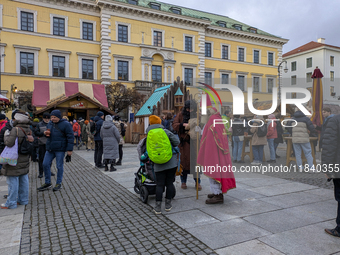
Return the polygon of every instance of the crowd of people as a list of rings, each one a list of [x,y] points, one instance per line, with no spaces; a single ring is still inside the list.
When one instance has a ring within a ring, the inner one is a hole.
[[[1,209],[13,209],[20,205],[24,205],[28,204],[28,197],[29,187],[28,176],[30,161],[34,162],[38,162],[38,178],[45,178],[45,183],[36,190],[40,191],[44,191],[52,188],[51,176],[55,175],[51,170],[51,166],[54,159],[56,159],[57,177],[53,191],[58,191],[62,188],[62,184],[64,169],[64,161],[70,162],[72,153],[75,148],[79,148],[84,145],[87,151],[94,151],[94,160],[97,167],[104,168],[108,172],[111,164],[110,171],[116,171],[114,165],[122,165],[124,136],[127,125],[121,121],[118,115],[113,116],[107,115],[103,121],[104,113],[99,111],[96,116],[87,120],[81,119],[70,121],[67,116],[61,116],[60,110],[54,110],[50,113],[44,112],[41,121],[37,118],[32,120],[28,113],[18,110],[13,110],[10,121],[4,114],[0,114],[0,146],[1,174],[6,177],[8,187],[7,202],[1,205]]]

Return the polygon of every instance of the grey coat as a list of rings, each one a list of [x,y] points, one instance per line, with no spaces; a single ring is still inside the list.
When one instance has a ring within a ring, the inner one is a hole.
[[[177,162],[177,154],[173,154],[172,158],[166,163],[164,164],[154,164],[154,170],[155,172],[159,172],[177,167],[178,163]],[[155,124],[150,126],[149,126],[146,131],[147,133],[151,130],[157,128],[163,128],[169,139],[172,146],[174,147],[178,146],[180,142],[176,135],[173,134],[173,133],[166,129],[160,124]]]
[[[102,127],[100,131],[100,136],[103,141],[103,148],[104,160],[107,159],[115,159],[119,158],[119,147],[120,135],[118,130],[114,124],[113,122],[105,121],[104,120]]]

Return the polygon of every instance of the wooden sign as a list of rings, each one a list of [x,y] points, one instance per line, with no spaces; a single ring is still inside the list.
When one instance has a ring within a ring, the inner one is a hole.
[[[81,101],[71,101],[70,104],[70,108],[76,108],[80,109],[88,107],[87,106],[87,102]]]

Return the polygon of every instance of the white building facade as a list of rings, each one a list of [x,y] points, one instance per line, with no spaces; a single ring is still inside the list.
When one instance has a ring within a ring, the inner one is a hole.
[[[310,42],[287,53],[283,54],[283,60],[287,61],[288,73],[283,72],[282,77],[282,86],[287,87],[301,87],[309,89],[312,93],[313,81],[311,77],[315,68],[318,67],[324,76],[322,79],[324,104],[336,104],[340,105],[340,47],[325,44],[325,39],[319,38],[317,42]],[[304,96],[301,94],[292,93],[286,97],[290,98],[300,98]]]

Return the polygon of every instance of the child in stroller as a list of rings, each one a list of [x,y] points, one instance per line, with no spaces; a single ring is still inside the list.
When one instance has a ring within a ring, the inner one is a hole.
[[[154,172],[153,166],[153,162],[149,159],[148,154],[146,150],[146,138],[144,138],[138,143],[137,148],[137,150],[140,161],[140,166],[138,170],[135,174],[135,180],[134,191],[138,194],[140,195],[140,199],[141,199],[143,203],[147,203],[149,194],[150,195],[155,195],[156,193],[156,176]],[[178,148],[174,148],[174,153],[179,153],[179,152]],[[174,196],[175,198],[175,193]]]

